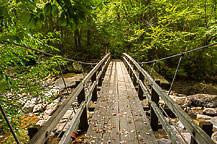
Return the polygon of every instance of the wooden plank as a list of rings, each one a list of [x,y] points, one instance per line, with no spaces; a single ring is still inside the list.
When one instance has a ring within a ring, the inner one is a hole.
[[[101,143],[102,137],[103,129],[102,129],[104,125],[104,119],[107,109],[106,105],[107,105],[106,97],[108,96],[109,88],[110,78],[112,73],[113,62],[110,62],[109,67],[106,72],[106,73],[102,86],[102,91],[100,91],[99,98],[97,101],[97,105],[94,111],[93,117],[89,125],[89,128],[87,134],[86,141],[89,143]]]
[[[144,113],[139,113],[141,118],[136,118],[137,114],[135,111],[143,111],[143,109],[133,85],[128,74],[126,69],[123,64],[120,60],[114,60],[113,63],[114,63],[112,69],[110,66],[110,76],[106,75],[99,96],[95,110],[90,126],[87,133],[87,143],[131,143],[135,144],[142,143],[156,143],[154,135],[149,130],[151,129],[148,123],[149,129],[145,126],[144,122],[148,119],[144,116],[143,118]],[[138,100],[136,101],[129,100],[129,95],[134,97]],[[107,82],[107,87],[104,86]],[[138,109],[138,104],[141,106]],[[142,126],[143,130],[139,128]],[[142,136],[146,134],[147,136]],[[147,141],[145,140],[149,137]],[[133,104],[130,103],[133,102]],[[136,122],[133,121],[136,120]],[[148,129],[148,135],[147,134]]]
[[[128,92],[129,87],[125,84],[127,83],[126,77],[127,73],[126,69],[124,69],[124,66],[122,62],[120,62],[118,67],[120,68],[118,70],[120,71],[118,86],[119,84],[118,88],[120,103],[119,102],[120,108],[119,107],[120,113],[120,128],[121,142],[128,143],[132,143],[136,144],[140,142],[138,142],[138,137],[136,132],[136,128],[135,126],[132,111],[133,113],[133,109],[131,109],[130,104]],[[128,80],[130,80],[129,78]]]
[[[104,125],[105,133],[103,135],[103,142],[118,143],[119,143],[119,119],[117,113],[118,115],[118,105],[117,88],[117,78],[116,67],[116,63],[114,60],[114,66],[113,66],[111,78],[109,90],[108,103],[108,107],[107,112],[105,118]]]
[[[141,103],[137,95],[137,93],[133,85],[131,80],[130,79],[129,75],[123,74],[125,77],[125,83],[127,88],[128,98],[130,106],[133,116],[133,120],[135,127],[136,134],[136,138],[137,138],[139,143],[157,143],[155,137],[151,128],[148,120],[144,111]]]

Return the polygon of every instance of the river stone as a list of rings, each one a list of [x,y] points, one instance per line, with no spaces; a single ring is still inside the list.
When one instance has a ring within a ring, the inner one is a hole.
[[[217,143],[217,132],[214,132],[211,137],[212,140],[216,143]]]
[[[23,108],[30,112],[32,112],[33,108],[34,107],[36,102],[36,98],[34,98],[32,99],[27,101],[24,106]]]
[[[217,95],[200,94],[194,94],[196,95],[192,95],[188,96],[188,98],[190,101],[192,106],[203,107],[212,108],[217,107]]]
[[[197,119],[200,119],[209,120],[213,117],[210,116],[199,114],[197,114]]]
[[[51,116],[58,107],[58,103],[53,103],[49,104],[46,108],[46,109],[44,113],[46,115]]]
[[[176,103],[180,105],[182,107],[188,107],[186,106],[190,105],[190,101],[186,98],[188,97],[176,97],[175,99]]]
[[[74,77],[67,77],[69,78],[64,78],[66,85],[67,88],[73,87],[75,84],[76,78]],[[62,79],[63,78],[60,78],[55,81],[55,86],[61,88],[59,89],[64,89],[65,87],[64,83]]]
[[[184,129],[184,125],[180,122],[182,121],[178,121],[176,124],[179,130],[183,130]]]
[[[171,141],[172,140],[166,139],[159,139],[158,142],[158,144],[172,144]]]
[[[66,119],[68,119],[71,115],[71,119],[72,118],[74,114],[74,110],[70,109],[72,110],[67,110],[63,117],[61,118]]]
[[[43,112],[44,105],[42,104],[39,104],[35,105],[33,109],[33,113],[38,112]]]
[[[212,116],[217,116],[217,108],[206,108],[203,110],[203,114],[209,115]]]
[[[48,120],[39,120],[35,125],[39,126],[43,126],[47,121]]]
[[[74,70],[77,72],[82,72],[82,68],[83,69],[81,64],[77,62],[74,62],[73,65]]]
[[[215,126],[217,126],[217,116],[216,116],[212,118],[211,117],[210,122]]]
[[[181,138],[180,134],[177,134],[177,135],[181,140],[183,144],[185,143],[188,142],[186,143],[190,144],[191,140],[191,134],[189,133],[181,133],[182,136]],[[182,137],[184,138],[185,140],[182,139]],[[187,142],[185,142],[185,141],[186,141]]]
[[[217,116],[212,118],[211,117],[210,121],[213,125],[213,130],[216,131],[217,131]]]

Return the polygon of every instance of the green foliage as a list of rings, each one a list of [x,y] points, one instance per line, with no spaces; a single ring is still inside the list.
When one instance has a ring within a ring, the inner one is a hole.
[[[185,51],[211,43],[217,42],[216,35],[216,23],[217,13],[215,8],[217,2],[210,0],[203,1],[201,0],[196,2],[192,1],[175,1],[167,0],[161,1],[157,0],[147,1],[115,1],[108,1],[105,3],[101,2],[100,6],[97,10],[97,17],[96,21],[98,30],[107,36],[103,36],[113,45],[110,45],[111,52],[116,56],[121,52],[128,52],[139,61],[146,61],[160,58],[179,53]],[[193,53],[184,57],[180,71],[178,73],[178,77],[186,77],[196,79],[202,79],[211,78],[210,74],[216,73],[216,63],[214,59],[216,59],[216,52],[215,47]],[[177,64],[177,59],[172,59],[164,62],[161,68],[156,68],[158,72],[159,72],[171,79]],[[115,46],[116,43],[121,43],[121,46]]]

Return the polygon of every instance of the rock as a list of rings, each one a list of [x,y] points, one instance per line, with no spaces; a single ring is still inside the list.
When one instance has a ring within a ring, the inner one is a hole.
[[[172,144],[171,140],[167,139],[159,139],[158,142],[158,144]]]
[[[214,132],[211,137],[212,140],[216,143],[217,143],[217,132]]]
[[[50,103],[44,113],[47,115],[51,116],[57,108],[57,105],[59,104],[55,103],[51,103],[51,105]]]
[[[202,110],[202,107],[192,107],[191,110]]]
[[[181,106],[184,107],[188,107],[186,106],[190,105],[189,101],[190,102],[187,98],[188,97],[175,97],[175,102]]]
[[[187,97],[187,95],[183,94],[179,94],[176,96],[181,97]]]
[[[71,115],[71,119],[73,116],[74,115],[74,110],[71,109],[71,110],[67,110],[63,117],[62,117],[63,119],[68,119],[68,117],[70,117],[70,115]],[[72,115],[71,114],[72,114]]]
[[[61,122],[56,126],[55,130],[58,133],[61,132],[63,128],[63,132],[66,131],[70,125],[70,121],[66,125],[65,124],[66,121]],[[65,127],[64,127],[65,126]]]
[[[82,72],[83,69],[81,64],[77,62],[73,62],[73,67],[76,73],[77,72]]]
[[[187,142],[189,144],[191,143],[191,134],[190,133],[181,133],[182,137],[180,136],[180,134],[177,134],[178,137],[179,137],[183,144]],[[184,138],[185,140],[182,139]],[[182,138],[182,137],[184,137]],[[185,142],[185,141],[187,141]]]
[[[44,92],[43,95],[44,93],[45,97],[49,97],[48,98],[53,96],[59,94],[61,88],[57,87],[53,87],[53,88],[49,90]],[[39,102],[42,102],[42,100],[41,98]],[[64,88],[64,87],[63,86],[63,88]]]
[[[48,120],[39,120],[35,125],[39,126],[43,126],[47,121]]]
[[[41,114],[39,117],[39,118],[44,120],[48,120],[51,116],[45,114]]]
[[[209,108],[217,107],[217,95],[200,94],[199,94],[195,94],[195,95],[188,96],[188,98],[190,101],[192,106],[206,107]]]
[[[197,119],[200,119],[209,120],[213,117],[210,116],[199,114],[197,114]]]
[[[39,104],[35,105],[33,109],[33,113],[38,112],[43,112],[44,105],[42,104]]]
[[[33,108],[34,107],[36,102],[36,98],[34,98],[32,99],[27,101],[24,106],[23,108],[27,110],[28,112],[32,112]]]
[[[64,78],[67,88],[73,87],[75,85],[75,81],[76,81],[75,77],[71,77],[67,78]],[[65,87],[64,83],[63,82],[62,78],[60,78],[55,81],[55,86],[61,88],[59,89],[64,89]]]
[[[215,126],[217,126],[217,116],[212,118],[211,117],[210,122]]]
[[[73,62],[73,64],[67,65],[66,68],[68,72],[72,72],[81,73],[82,71],[82,65],[77,62]],[[65,70],[64,69],[64,71],[65,71]]]
[[[161,98],[159,101],[160,106],[161,105],[165,105],[165,103]]]
[[[217,116],[217,108],[206,108],[203,110],[203,114],[209,115],[212,116]]]
[[[179,130],[183,130],[184,129],[184,125],[180,122],[182,121],[178,121],[176,124]]]
[[[53,101],[54,102],[48,105],[47,106],[45,111],[44,114],[45,115],[51,116],[55,111],[58,107],[58,104],[60,100],[60,98],[57,99]]]

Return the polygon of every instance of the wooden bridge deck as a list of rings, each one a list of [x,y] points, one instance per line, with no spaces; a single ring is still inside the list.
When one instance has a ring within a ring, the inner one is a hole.
[[[86,138],[87,143],[131,143],[135,144],[140,143],[147,143],[145,144],[157,143],[150,125],[142,106],[137,93],[128,74],[127,70],[121,60],[112,60],[109,65],[107,70],[99,96],[95,110],[87,132],[87,140]]]

